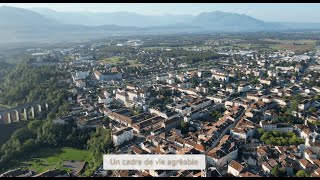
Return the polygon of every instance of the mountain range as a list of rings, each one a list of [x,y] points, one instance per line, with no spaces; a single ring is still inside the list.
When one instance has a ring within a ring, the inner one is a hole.
[[[170,15],[156,16],[142,15],[137,13],[125,12],[105,13],[101,12],[97,13],[87,12],[58,12],[50,9],[42,8],[25,9],[7,6],[2,6],[0,9],[0,27],[1,25],[0,33],[1,43],[16,42],[55,42],[79,40],[83,40],[97,38],[101,38],[118,35],[149,34],[184,33],[221,32],[275,31],[296,30],[320,30],[320,23],[297,23],[275,22],[266,22],[244,14],[231,13],[218,11],[200,13],[199,15]]]

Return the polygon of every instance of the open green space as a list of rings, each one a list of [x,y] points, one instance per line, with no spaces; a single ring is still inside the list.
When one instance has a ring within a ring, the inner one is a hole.
[[[140,67],[145,65],[141,63],[140,63],[136,60],[128,60],[127,63],[129,63],[129,67]]]
[[[113,64],[119,64],[122,60],[123,57],[117,56],[112,56],[114,57],[100,59],[99,62]]]
[[[306,39],[302,40],[288,40],[270,39],[265,39],[266,41],[275,42],[279,43],[280,44],[276,44],[270,45],[270,48],[277,50],[285,50],[296,51],[298,50],[309,51],[315,48],[315,45],[316,41],[314,40],[310,40]],[[297,45],[293,45],[293,43],[303,43],[305,44]]]
[[[12,169],[20,167],[20,168],[27,169],[40,173],[48,170],[57,168],[58,169],[66,170],[71,172],[71,168],[64,167],[64,161],[84,161],[88,162],[92,160],[93,156],[92,152],[87,151],[64,147],[65,148],[42,148],[37,150],[33,153],[27,157],[8,164],[8,168]]]

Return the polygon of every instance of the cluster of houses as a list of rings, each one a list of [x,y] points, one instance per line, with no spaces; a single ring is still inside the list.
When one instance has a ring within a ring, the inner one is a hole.
[[[251,177],[272,176],[271,172],[276,168],[283,170],[287,176],[296,176],[297,171],[304,170],[313,177],[320,176],[319,162],[320,152],[319,145],[320,139],[318,126],[320,117],[320,92],[319,79],[314,79],[310,72],[317,72],[317,64],[308,65],[314,58],[308,55],[295,55],[289,52],[279,52],[275,54],[263,55],[258,56],[256,52],[237,52],[216,63],[214,68],[201,68],[191,71],[173,71],[168,69],[156,70],[145,78],[132,80],[125,79],[125,74],[115,67],[106,66],[102,67],[90,61],[92,57],[77,58],[79,63],[70,64],[72,75],[69,91],[74,94],[68,100],[73,103],[71,114],[77,121],[79,128],[88,128],[103,127],[112,129],[112,138],[114,146],[121,147],[130,142],[134,144],[129,147],[129,153],[136,154],[206,154],[206,170],[183,170],[179,171],[169,170],[158,171],[154,170],[121,170],[112,172],[114,176],[137,176],[170,177],[189,176],[193,177],[206,176],[224,176]],[[259,128],[267,131],[294,132],[300,138],[304,139],[305,144],[276,146],[264,143],[257,136]],[[284,109],[289,109],[292,117],[296,118],[302,123],[281,122]],[[137,135],[145,137],[144,142],[134,143]],[[213,117],[212,112],[222,110],[220,117]],[[62,123],[67,119],[62,117],[53,122]],[[107,125],[103,120],[107,118],[111,121]],[[148,78],[156,83],[147,84]],[[127,43],[136,44],[140,41],[131,41]],[[297,102],[295,98],[299,96],[302,100]],[[169,92],[170,95],[164,95],[162,91]],[[198,83],[191,82],[196,78]],[[298,107],[293,108],[296,102]],[[182,63],[177,67],[183,67]],[[181,126],[187,124],[186,128]]]

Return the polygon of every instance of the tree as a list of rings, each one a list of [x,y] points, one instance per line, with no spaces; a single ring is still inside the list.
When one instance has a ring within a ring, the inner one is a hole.
[[[180,125],[182,134],[183,133],[189,132],[188,131],[189,127],[189,123],[188,123],[183,120],[181,120]]]
[[[26,141],[23,145],[23,150],[25,153],[29,153],[34,151],[39,145],[34,139],[30,139]]]
[[[284,168],[279,168],[279,166],[277,165],[273,167],[271,171],[271,175],[273,175],[275,177],[282,177],[287,175],[287,174]]]
[[[259,127],[258,131],[261,135],[262,134],[264,133],[264,129],[260,128]]]
[[[109,124],[110,122],[110,118],[109,117],[105,117],[104,116],[103,121],[105,124]]]
[[[309,177],[310,175],[310,174],[303,170],[299,170],[296,174],[297,177]]]
[[[190,80],[191,83],[193,87],[194,87],[198,85],[199,85],[199,81],[197,77],[196,76],[192,76],[192,78]]]

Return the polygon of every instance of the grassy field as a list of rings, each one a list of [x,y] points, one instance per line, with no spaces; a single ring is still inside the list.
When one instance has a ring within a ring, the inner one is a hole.
[[[39,173],[43,172],[47,170],[56,168],[61,169],[67,170],[67,171],[71,172],[71,169],[63,166],[65,160],[74,161],[84,161],[88,162],[91,161],[93,154],[90,152],[82,150],[79,150],[71,148],[42,148],[37,150],[31,155],[30,156],[15,162],[14,162],[7,166],[9,167],[10,165],[10,169],[20,167],[24,169],[29,169]]]
[[[126,62],[130,64],[129,67],[139,67],[144,66],[144,64],[138,63],[137,60],[129,60]]]
[[[124,57],[114,56],[109,58],[100,59],[99,62],[113,64],[119,64],[121,62],[121,58],[122,58]]]

